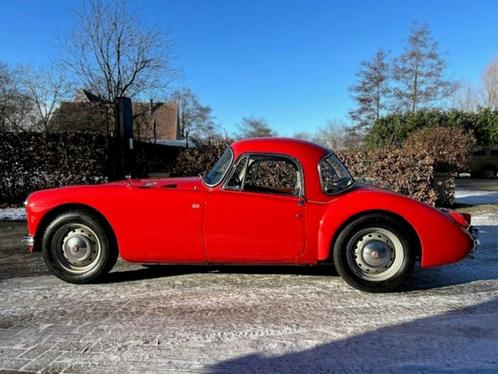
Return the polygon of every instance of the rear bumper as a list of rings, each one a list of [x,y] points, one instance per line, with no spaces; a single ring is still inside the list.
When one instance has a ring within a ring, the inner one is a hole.
[[[30,235],[24,235],[24,236],[22,240],[23,247],[30,253],[32,253],[34,249],[34,237]]]
[[[479,228],[475,226],[469,226],[468,230],[473,240],[473,247],[470,253],[474,253],[479,249],[480,245],[480,241],[479,237],[480,233]]]

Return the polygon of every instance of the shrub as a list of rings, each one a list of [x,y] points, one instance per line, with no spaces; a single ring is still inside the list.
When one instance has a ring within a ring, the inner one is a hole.
[[[407,150],[402,149],[361,151],[363,150],[347,150],[338,152],[337,155],[346,165],[355,179],[375,185],[379,187],[403,194],[432,205],[434,205],[438,197],[432,185],[433,177],[433,160],[431,156],[413,149]]]
[[[475,144],[475,139],[472,135],[465,133],[464,129],[456,128],[448,128],[438,127],[436,128],[425,128],[412,133],[408,137],[404,145],[404,149],[411,149],[431,156],[434,160],[434,167],[437,172],[450,172],[467,171],[471,168],[472,154]]]
[[[175,170],[174,174],[178,176],[193,176],[206,173],[215,163],[225,151],[232,141],[229,139],[219,138],[221,139],[212,140],[208,142],[203,142],[197,143],[195,148],[186,149],[180,152],[177,158]]]

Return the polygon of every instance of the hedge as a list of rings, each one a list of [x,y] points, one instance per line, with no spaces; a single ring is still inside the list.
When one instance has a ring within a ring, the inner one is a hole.
[[[432,157],[424,153],[413,150],[394,149],[392,150],[373,150],[369,151],[355,150],[340,151],[337,155],[345,164],[355,179],[375,185],[379,187],[403,194],[432,205],[434,205],[438,199],[438,195],[433,187],[434,173],[434,162]]]
[[[109,178],[109,161],[106,135],[86,131],[74,133],[50,133],[26,132],[20,133],[0,132],[0,207],[13,206],[19,206],[31,192],[42,189],[79,184],[92,184],[106,182]],[[177,156],[181,148],[145,142],[135,142],[133,166],[134,168],[133,177],[146,177],[151,173],[170,174],[174,173]]]
[[[207,143],[197,143],[195,147],[183,150],[179,154],[176,161],[176,165],[174,174],[177,176],[193,176],[203,174],[210,170],[223,153],[232,142],[230,139],[218,139]]]
[[[462,129],[467,133],[473,134],[477,140],[477,144],[482,146],[498,144],[498,110],[484,108],[476,112],[467,112],[456,110],[442,111],[444,110],[422,110],[412,113],[396,113],[379,118],[368,132],[366,139],[368,145],[375,148],[388,146],[393,147],[397,147],[402,146],[409,135],[418,130],[425,128],[445,127]]]
[[[107,165],[106,140],[104,136],[92,133],[63,133],[53,134],[31,133],[0,133],[0,207],[20,204],[30,192],[41,189],[68,185],[98,183],[107,181]],[[425,150],[406,148],[402,149],[361,151],[357,150],[342,151],[337,154],[345,163],[355,178],[407,195],[430,204],[439,204],[447,205],[452,203],[454,184],[450,178],[442,179],[435,177],[434,158]],[[150,156],[149,146],[138,147],[138,164],[154,166],[149,160],[153,157],[159,165],[163,159],[163,165],[175,175],[198,175],[210,169],[230,143],[230,139],[221,139],[205,144],[198,144],[197,147],[181,151],[178,155],[174,169],[171,161],[175,155],[165,157],[162,150],[154,150],[156,156]]]
[[[92,133],[59,133],[55,134],[37,133],[16,133],[2,132],[0,136],[0,207],[21,204],[29,193],[36,190],[67,185],[97,183],[105,181],[106,177],[107,158],[105,148],[105,136]]]
[[[436,204],[447,205],[449,200],[434,185],[434,159],[426,152],[413,149],[395,149],[393,150],[374,150],[370,151],[350,150],[338,152],[338,157],[342,159],[354,177],[358,180],[366,182],[403,194],[432,205]],[[195,175],[205,172],[211,168],[226,148],[230,142],[226,140],[210,144],[202,144],[195,148],[182,151],[178,157],[175,174],[180,175]],[[449,191],[451,197],[453,192]],[[441,195],[441,201],[438,200]]]

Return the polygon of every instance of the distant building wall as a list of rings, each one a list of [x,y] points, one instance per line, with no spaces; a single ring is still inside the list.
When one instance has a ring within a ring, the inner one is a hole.
[[[112,105],[104,104],[88,100],[88,93],[77,94],[77,98],[72,102],[62,102],[60,106],[56,111],[50,125],[53,130],[59,132],[94,131],[102,134],[106,134],[113,131],[115,127],[114,122],[114,109]],[[135,102],[133,106],[134,136],[138,140],[150,141],[171,140],[181,139],[179,129],[178,112],[178,108],[177,104],[172,102],[162,103],[153,103]]]

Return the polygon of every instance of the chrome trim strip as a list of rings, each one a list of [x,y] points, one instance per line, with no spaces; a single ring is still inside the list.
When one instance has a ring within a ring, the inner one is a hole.
[[[469,226],[468,230],[473,240],[473,247],[471,253],[474,253],[479,249],[480,245],[480,241],[479,237],[480,235],[480,231],[478,227],[474,226]]]

